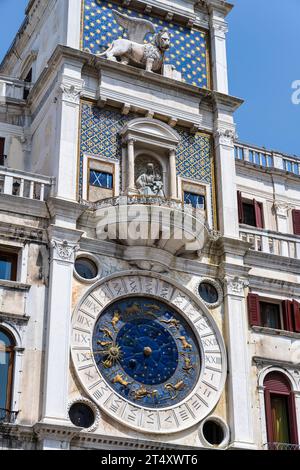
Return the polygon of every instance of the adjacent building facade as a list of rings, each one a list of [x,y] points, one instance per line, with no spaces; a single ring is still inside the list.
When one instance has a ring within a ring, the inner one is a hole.
[[[229,94],[226,54],[227,17],[233,6],[221,0],[31,0],[27,6],[26,18],[0,68],[0,378],[0,440],[2,449],[167,449],[208,448],[231,449],[297,449],[300,424],[300,159],[237,142],[234,114],[243,101]]]

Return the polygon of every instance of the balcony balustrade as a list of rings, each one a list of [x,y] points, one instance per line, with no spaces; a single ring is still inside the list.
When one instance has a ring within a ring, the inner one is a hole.
[[[0,194],[10,195],[19,197],[44,201],[50,196],[54,183],[54,178],[25,172],[8,168],[0,167]]]
[[[18,414],[18,412],[0,408],[0,425],[3,424],[14,424],[16,421]]]
[[[263,148],[259,148],[243,144],[236,143],[235,148],[235,157],[237,161],[243,161],[247,162],[266,168],[271,168],[281,170],[295,175],[300,177],[300,158],[269,151]]]
[[[4,103],[8,100],[25,100],[27,97],[31,87],[31,84],[20,80],[14,79],[0,75],[0,104],[4,102]]]
[[[300,450],[300,446],[296,444],[285,443],[271,442],[273,443],[268,443],[264,445],[265,450],[282,451]]]
[[[240,225],[240,239],[252,244],[252,250],[265,253],[272,254],[295,259],[300,259],[300,236],[288,235],[276,232],[247,227]]]

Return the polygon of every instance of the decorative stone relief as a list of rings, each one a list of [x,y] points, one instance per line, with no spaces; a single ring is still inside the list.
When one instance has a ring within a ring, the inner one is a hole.
[[[73,84],[61,83],[60,88],[61,92],[62,90],[63,100],[73,104],[79,104],[80,102],[80,98],[82,91],[82,87],[84,86],[76,86]]]
[[[274,202],[273,208],[276,215],[282,217],[286,218],[288,214],[288,210],[292,207],[290,205],[284,202]]]
[[[224,280],[224,285],[226,289],[227,294],[232,295],[236,295],[243,296],[244,294],[244,290],[249,284],[249,282],[244,279],[240,279],[237,275],[236,277],[225,277]]]
[[[224,145],[228,145],[233,146],[235,141],[237,137],[235,130],[231,129],[220,129],[216,131],[214,135],[216,139],[218,139],[220,144]]]
[[[135,261],[130,263],[131,266],[134,266],[142,270],[146,270],[158,273],[167,273],[169,272],[167,268],[164,266],[158,263],[153,262],[144,260],[140,260],[142,261]]]
[[[60,259],[64,261],[68,261],[70,262],[74,261],[75,252],[79,250],[79,245],[75,244],[70,244],[67,240],[61,241],[63,240],[58,240],[54,239],[52,240],[51,241],[51,246],[54,250],[54,257],[56,256]]]

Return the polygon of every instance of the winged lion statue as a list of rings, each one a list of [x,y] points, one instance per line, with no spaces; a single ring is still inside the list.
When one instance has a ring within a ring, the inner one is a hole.
[[[170,34],[166,28],[156,33],[156,29],[154,24],[147,20],[128,16],[117,11],[113,10],[114,17],[118,24],[127,31],[128,39],[117,39],[111,44],[107,51],[97,55],[104,56],[110,60],[117,61],[118,59],[124,64],[132,63],[143,67],[150,72],[159,72],[162,68],[164,61],[164,54],[170,47],[171,43]],[[144,39],[148,33],[154,34],[152,42],[144,44]]]

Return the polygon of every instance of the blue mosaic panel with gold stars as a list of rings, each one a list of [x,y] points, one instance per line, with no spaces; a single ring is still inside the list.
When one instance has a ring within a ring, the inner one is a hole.
[[[83,154],[89,154],[120,161],[122,156],[120,132],[126,123],[138,116],[131,114],[124,116],[118,110],[106,109],[101,109],[91,104],[83,103],[81,113],[81,131],[80,154],[80,180],[79,184],[81,193],[83,174]],[[194,135],[182,128],[177,129],[181,139],[176,152],[177,166],[177,171],[179,176],[192,179],[199,182],[211,184],[212,182],[211,147],[212,144],[210,135],[198,133]]]
[[[152,22],[159,30],[167,27],[171,36],[171,49],[165,53],[165,62],[174,66],[176,70],[182,73],[182,79],[187,83],[204,88],[209,88],[208,72],[209,66],[207,48],[207,33],[197,29],[190,29],[186,27],[169,22],[122,7],[115,3],[104,0],[84,0],[83,31],[83,49],[87,49],[94,53],[104,52],[113,41],[119,38],[126,37],[125,31],[118,24],[115,20],[112,11],[114,9],[129,16],[144,18]],[[151,34],[146,36],[145,42],[149,42],[152,38]]]
[[[177,149],[176,157],[177,161],[177,171],[180,176],[193,179],[199,181],[210,184],[212,181],[211,148],[211,137],[206,134],[197,133],[194,135],[184,130],[178,130],[181,140]]]
[[[170,306],[156,299],[145,297],[131,297],[116,302],[106,308],[97,321],[93,336],[93,347],[94,359],[101,374],[112,388],[122,397],[139,405],[151,408],[164,408],[181,402],[193,389],[199,380],[201,365],[201,355],[197,340],[189,324]]]

